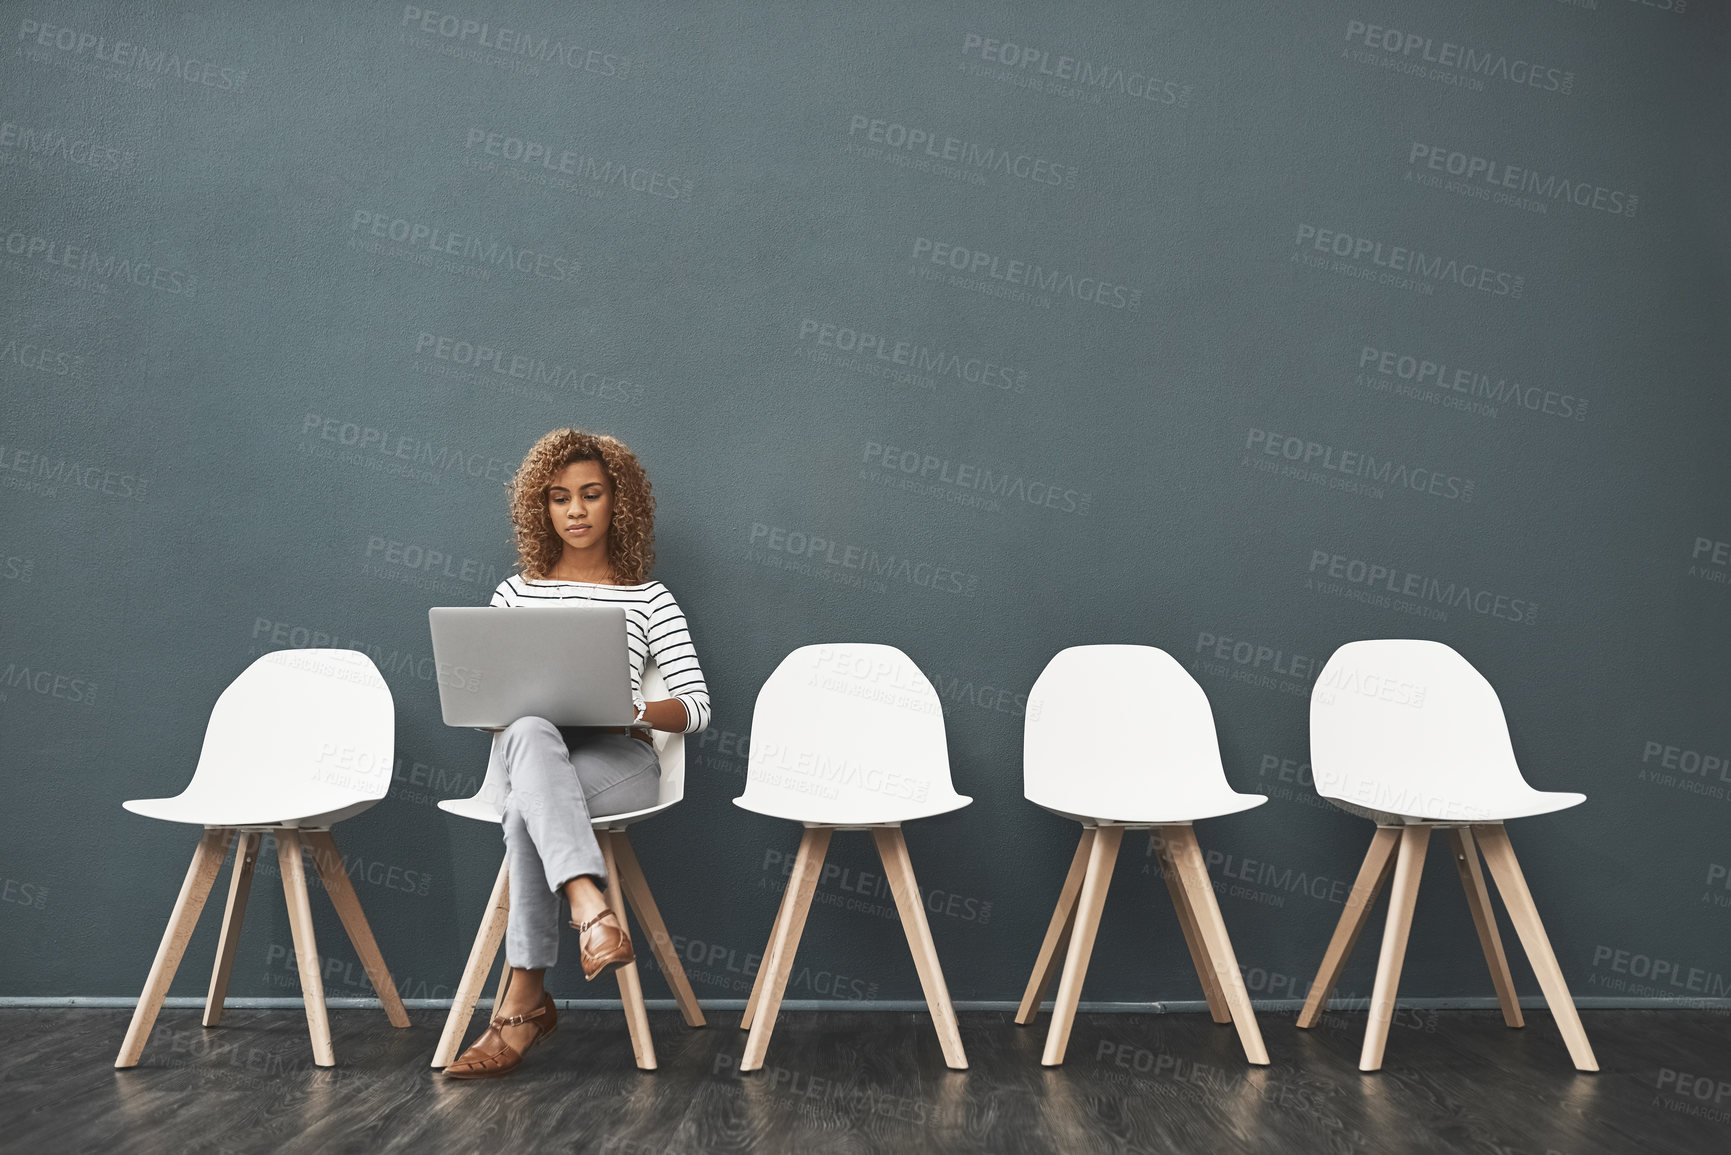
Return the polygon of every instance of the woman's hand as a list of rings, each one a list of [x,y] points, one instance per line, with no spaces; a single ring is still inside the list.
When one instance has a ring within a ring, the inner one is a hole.
[[[645,702],[643,721],[648,727],[657,730],[673,732],[683,732],[688,724],[688,717],[684,704],[674,697],[660,700]]]

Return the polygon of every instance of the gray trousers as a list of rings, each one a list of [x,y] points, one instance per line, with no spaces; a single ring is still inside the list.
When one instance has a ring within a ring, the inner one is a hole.
[[[511,966],[533,969],[549,967],[556,963],[560,931],[559,902],[564,882],[588,874],[603,891],[609,885],[604,859],[589,819],[646,808],[658,800],[660,766],[654,747],[628,735],[597,733],[578,727],[557,727],[542,717],[519,718],[501,733],[499,754],[507,785],[502,821],[509,875],[510,902],[505,951]]]

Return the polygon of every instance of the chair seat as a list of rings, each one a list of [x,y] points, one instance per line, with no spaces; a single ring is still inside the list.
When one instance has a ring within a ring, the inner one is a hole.
[[[1134,812],[1125,812],[1120,805],[1112,807],[1110,812],[1083,814],[1074,809],[1054,806],[1036,799],[1029,800],[1055,814],[1090,825],[1098,823],[1140,826],[1182,825],[1206,819],[1247,811],[1265,803],[1267,796],[1226,791],[1219,794],[1185,798],[1182,806],[1155,808],[1144,807]]]
[[[826,819],[814,819],[810,813],[797,812],[797,807],[770,807],[748,804],[748,795],[733,799],[734,804],[749,811],[771,817],[804,823],[838,826],[868,826],[891,825],[956,811],[972,803],[973,799],[967,796],[954,795],[934,807],[929,805],[915,812],[894,813],[886,811],[876,815],[862,813],[857,819],[851,818],[845,822],[833,822]],[[780,796],[772,796],[777,801],[785,800]]]
[[[437,804],[440,809],[461,817],[497,824],[502,821],[503,813],[500,807],[483,797],[478,795],[462,798],[443,800]],[[679,799],[671,799],[640,810],[591,817],[591,827],[613,828],[636,822],[661,812],[678,803]]]
[[[285,813],[280,801],[237,798],[230,792],[187,791],[177,796],[129,800],[121,804],[130,812],[160,820],[214,827],[267,826],[325,826],[361,813],[377,804],[380,799],[357,799],[352,791],[340,790],[321,791],[300,789],[292,811]]]
[[[1516,783],[1491,789],[1476,786],[1469,799],[1431,798],[1388,798],[1337,796],[1319,792],[1327,800],[1340,808],[1386,825],[1430,823],[1494,823],[1555,812],[1581,804],[1587,797],[1582,793],[1538,791]]]

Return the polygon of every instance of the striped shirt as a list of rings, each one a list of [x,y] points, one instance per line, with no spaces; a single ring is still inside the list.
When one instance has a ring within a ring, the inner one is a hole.
[[[588,602],[618,605],[625,610],[633,700],[642,702],[641,684],[646,655],[652,656],[672,697],[684,704],[687,717],[686,734],[703,730],[710,719],[711,708],[707,686],[682,612],[672,593],[659,580],[626,586],[562,580],[534,581],[514,573],[498,585],[489,604],[495,607],[530,607]]]

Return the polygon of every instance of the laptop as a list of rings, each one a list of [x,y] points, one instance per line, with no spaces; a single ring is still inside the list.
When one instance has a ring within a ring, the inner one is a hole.
[[[629,670],[625,610],[617,606],[562,606],[515,608],[463,606],[429,608],[429,620],[443,720],[449,726],[501,728],[524,716],[540,716],[559,726],[614,726],[631,724],[635,717]]]

